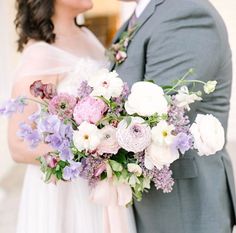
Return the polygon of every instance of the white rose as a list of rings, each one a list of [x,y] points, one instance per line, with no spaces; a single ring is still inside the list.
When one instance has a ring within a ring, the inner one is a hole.
[[[156,113],[160,115],[162,114],[166,114],[168,110],[168,103],[164,95],[163,89],[157,85],[153,83],[144,81],[140,82],[137,82],[133,85],[131,89],[131,93],[128,98],[128,99],[125,104],[125,108],[128,114],[132,115],[132,114],[136,113],[141,116],[150,116]]]
[[[187,86],[182,86],[178,92],[179,93],[175,95],[175,100],[178,107],[183,107],[189,111],[190,109],[189,104],[194,103],[196,101],[201,101],[202,99],[202,98],[195,94],[189,94],[189,91]]]
[[[146,149],[145,154],[145,167],[150,170],[152,170],[155,166],[157,169],[161,169],[164,167],[162,166],[168,165],[172,163],[179,158],[179,154],[177,149],[173,148],[170,146],[163,146],[153,143]]]
[[[127,166],[129,172],[132,173],[134,173],[137,177],[138,175],[138,177],[142,175],[142,168],[137,164],[133,163],[129,163]]]
[[[219,120],[212,115],[208,114],[206,115],[198,114],[196,118],[195,123],[193,123],[190,129],[190,131],[194,138],[194,148],[198,150],[198,153],[200,156],[205,155],[212,155],[221,150],[223,147],[225,143],[225,139],[224,130]]]
[[[165,121],[160,121],[156,126],[151,129],[152,137],[152,141],[155,143],[159,143],[161,145],[171,145],[173,142],[176,136],[172,135],[172,131],[175,129],[174,125],[170,125]]]
[[[204,91],[206,94],[210,94],[210,93],[214,92],[217,84],[217,81],[208,81],[204,86]]]
[[[74,144],[76,148],[80,151],[87,150],[85,151],[90,150],[92,151],[96,149],[100,143],[101,139],[101,135],[99,129],[93,124],[91,124],[87,122],[84,122],[79,126],[77,131],[74,131],[73,138]]]
[[[105,69],[103,69],[101,70],[89,80],[89,84],[92,88],[93,86],[93,92],[90,94],[93,96],[102,96],[107,99],[109,100],[112,97],[119,97],[121,94],[123,90],[124,83],[123,82],[115,71],[109,72],[109,70]]]

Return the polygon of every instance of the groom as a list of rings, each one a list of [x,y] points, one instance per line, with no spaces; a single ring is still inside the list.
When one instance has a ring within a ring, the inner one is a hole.
[[[165,85],[182,76],[191,68],[195,69],[195,74],[188,78],[206,81],[215,80],[219,83],[215,92],[208,96],[203,96],[203,101],[192,105],[189,115],[192,121],[198,113],[213,114],[220,120],[226,131],[227,127],[232,76],[231,50],[228,43],[227,32],[221,18],[211,4],[206,0],[137,0],[137,7],[133,15],[122,27],[114,39],[114,44],[120,41],[122,33],[137,24],[138,26],[126,51],[117,56],[117,63],[114,62],[113,67],[126,82],[130,85],[145,78],[154,80],[158,85]],[[230,159],[225,148],[221,152],[209,157],[200,157],[193,150],[172,164],[173,175],[175,182],[173,191],[169,194],[164,194],[153,187],[144,197],[141,203],[136,202],[134,208],[138,233],[230,233],[236,220],[235,213],[236,204],[233,173]]]

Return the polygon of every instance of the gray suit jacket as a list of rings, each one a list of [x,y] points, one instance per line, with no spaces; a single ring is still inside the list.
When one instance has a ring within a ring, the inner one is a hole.
[[[198,113],[212,113],[220,120],[226,131],[227,127],[232,76],[231,52],[228,41],[226,28],[219,14],[207,0],[152,0],[138,20],[139,27],[128,48],[128,58],[121,64],[113,67],[129,85],[146,78],[155,80],[158,85],[165,85],[182,76],[191,68],[195,68],[195,74],[190,79],[211,80],[217,80],[218,84],[217,89],[213,94],[203,97],[203,101],[192,105],[192,109],[189,115],[192,121]],[[136,203],[134,208],[138,233],[229,233],[235,222],[235,197],[233,173],[230,159],[225,148],[214,156],[204,157],[199,157],[196,152],[192,151],[186,154],[172,165],[173,173],[176,182],[172,193],[165,194],[152,188],[150,192],[144,195],[142,202]],[[128,27],[126,22],[115,37],[114,42],[118,41],[121,34]]]

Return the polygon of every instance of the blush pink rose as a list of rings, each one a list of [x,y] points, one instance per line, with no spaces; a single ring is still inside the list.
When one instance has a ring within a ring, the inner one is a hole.
[[[106,104],[100,99],[89,96],[84,98],[79,101],[78,102],[74,110],[74,111],[73,115],[76,122],[76,123],[80,125],[83,121],[86,121],[92,124],[96,124],[99,120],[101,120],[104,114],[107,110],[108,108]]]
[[[99,145],[97,149],[98,154],[102,155],[102,154],[106,153],[111,154],[116,154],[120,148],[120,147],[116,138],[116,132],[118,130],[114,127],[110,125],[106,125],[105,127],[100,130],[100,131],[102,135],[101,143]]]

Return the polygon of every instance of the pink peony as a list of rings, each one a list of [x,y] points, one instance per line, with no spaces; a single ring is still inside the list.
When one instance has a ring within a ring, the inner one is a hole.
[[[74,110],[74,118],[77,124],[81,124],[84,121],[86,121],[90,123],[95,124],[100,120],[101,120],[104,114],[107,110],[108,108],[106,104],[101,99],[88,96],[88,97],[81,99],[77,104]]]
[[[145,122],[142,118],[138,117],[132,117],[131,124],[127,125],[128,124],[126,120],[122,120],[119,124],[118,126],[116,135],[119,145],[123,148],[129,152],[132,152],[136,153],[140,152],[144,150],[150,145],[151,141],[151,128]]]
[[[117,129],[114,127],[110,125],[106,125],[105,127],[100,130],[100,131],[102,135],[102,139],[100,145],[99,145],[97,150],[98,154],[102,155],[102,154],[106,153],[111,154],[116,154],[120,148],[120,147],[117,141],[116,137],[116,133]]]
[[[73,114],[73,110],[76,104],[76,98],[67,94],[60,94],[53,97],[53,98],[49,103],[48,109],[50,114],[57,115],[58,115],[60,119],[62,119],[71,118]]]

